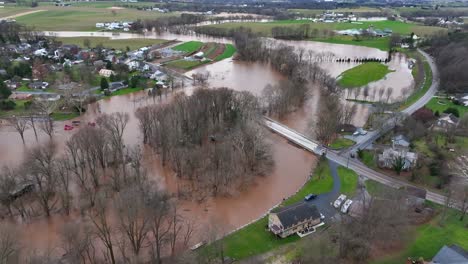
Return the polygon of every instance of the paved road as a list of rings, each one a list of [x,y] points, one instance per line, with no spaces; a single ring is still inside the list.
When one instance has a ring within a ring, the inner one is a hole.
[[[286,138],[293,143],[315,154],[320,155],[325,152],[328,159],[342,166],[350,168],[360,175],[394,188],[399,188],[403,186],[415,186],[406,182],[386,175],[369,168],[357,160],[349,157],[349,155],[344,156],[332,151],[330,151],[303,135],[279,123],[265,117],[265,125],[274,132]],[[427,190],[427,200],[440,204],[445,204],[445,196]]]
[[[332,178],[333,178],[333,186],[331,191],[323,194],[319,194],[315,199],[307,202],[314,204],[325,217],[325,219],[329,219],[335,216],[338,211],[330,204],[335,201],[340,194],[340,190],[341,184],[337,169],[339,165],[333,161],[329,160],[329,164]]]
[[[410,115],[425,105],[433,98],[437,91],[440,83],[438,71],[435,62],[431,56],[422,50],[418,49],[418,50],[426,59],[430,66],[432,73],[432,84],[426,93],[419,99],[413,104],[400,112],[406,115]],[[346,150],[341,152],[342,155],[348,155],[355,152],[359,149],[364,149],[370,145],[381,136],[388,132],[394,127],[395,123],[395,118],[391,118],[385,122],[381,129],[376,130],[368,132],[366,136],[360,136],[356,137],[356,144]]]
[[[371,169],[366,166],[359,161],[349,157],[349,153],[355,151],[359,148],[363,149],[374,142],[374,141],[394,127],[395,120],[392,118],[386,122],[382,129],[377,130],[370,132],[366,135],[361,137],[356,145],[346,151],[341,153],[329,150],[318,143],[295,131],[269,118],[265,118],[265,125],[274,132],[281,135],[297,145],[315,154],[320,155],[325,152],[328,159],[340,165],[350,168],[359,174],[391,187],[398,188],[405,186],[414,186],[404,181],[390,177],[386,175]],[[405,114],[411,114],[429,102],[436,92],[439,86],[439,75],[434,60],[426,53],[421,50],[418,50],[426,59],[431,67],[433,78],[432,84],[427,92],[418,101],[401,112]],[[445,196],[439,194],[431,191],[427,191],[427,200],[440,204],[444,204],[446,200]]]

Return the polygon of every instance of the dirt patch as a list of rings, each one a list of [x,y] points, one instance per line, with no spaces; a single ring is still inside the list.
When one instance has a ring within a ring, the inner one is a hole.
[[[224,52],[225,46],[224,44],[216,43],[207,43],[199,50],[203,52],[204,52],[205,56],[210,59],[213,60],[217,57]]]
[[[2,19],[11,19],[23,16],[44,11],[48,11],[46,10],[33,10],[35,11],[30,11],[24,12],[17,14],[5,17],[2,17]]]
[[[209,55],[208,57],[213,60],[217,58],[217,57],[223,53],[226,47],[226,45],[224,44],[218,44],[215,50],[210,54]]]
[[[106,9],[117,10],[121,10],[126,8],[120,7],[109,7]]]

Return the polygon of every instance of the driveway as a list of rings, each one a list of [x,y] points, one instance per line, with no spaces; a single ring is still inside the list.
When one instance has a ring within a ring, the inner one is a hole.
[[[340,179],[338,175],[337,169],[339,165],[333,161],[329,160],[329,164],[331,175],[333,179],[333,186],[331,191],[327,193],[321,194],[313,200],[307,202],[313,204],[314,204],[325,217],[325,220],[332,218],[338,211],[330,204],[335,201],[340,194],[340,188],[341,184]]]

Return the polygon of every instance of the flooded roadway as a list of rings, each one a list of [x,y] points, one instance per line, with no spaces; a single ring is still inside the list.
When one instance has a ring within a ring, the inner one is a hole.
[[[188,217],[196,220],[198,226],[204,226],[214,221],[228,231],[239,227],[261,216],[284,198],[294,193],[306,180],[316,161],[314,156],[288,144],[285,140],[271,133],[267,139],[272,143],[275,166],[270,175],[256,178],[255,182],[249,189],[241,190],[234,197],[212,198],[200,203],[192,201],[179,201],[179,210]],[[227,87],[241,91],[249,91],[259,96],[265,85],[277,83],[285,78],[267,66],[257,63],[247,63],[228,59],[216,63],[207,65],[188,73],[208,71],[212,74],[209,81],[211,87]],[[130,114],[130,120],[124,134],[125,144],[129,146],[143,143],[134,112],[137,108],[148,104],[159,103],[159,98],[155,102],[147,97],[145,92],[138,92],[128,95],[116,96],[93,103],[81,118],[83,124],[96,119],[101,113],[126,112]],[[36,144],[32,130],[28,129],[25,134],[26,146],[23,145],[19,136],[11,127],[0,126],[0,166],[18,164],[23,160],[25,149]],[[64,222],[72,220],[55,214],[51,220],[31,221],[24,230],[31,247],[45,248],[57,246],[57,234]],[[350,54],[363,57],[386,57],[386,53],[372,48],[302,41],[297,42],[287,41],[280,41],[285,44],[303,48],[318,53],[326,51],[327,56],[341,57]],[[393,85],[395,99],[402,94],[397,92],[412,83],[411,72],[407,69],[405,57],[398,55],[389,65],[395,72],[387,75],[387,79],[369,85],[375,87]],[[308,123],[316,114],[320,94],[317,88],[311,85],[311,95],[304,107],[281,120],[288,125],[303,132],[307,132]],[[175,191],[174,174],[166,168],[162,168],[157,156],[147,157],[145,165],[151,178],[170,191]],[[153,33],[144,37],[189,40],[230,42],[230,40],[202,36],[158,35]],[[324,60],[320,65],[335,77],[345,70],[357,65],[352,63],[338,63]],[[60,150],[73,132],[63,131],[64,122],[58,122],[54,139]],[[366,106],[360,104],[354,123],[361,126],[367,118],[368,110]],[[71,32],[64,35],[73,36],[96,36],[108,35],[112,33],[81,33]],[[40,131],[39,142],[46,142],[49,138]],[[115,38],[133,38],[138,36],[124,33]],[[74,216],[74,221],[79,221],[79,216]],[[169,101],[163,97],[162,103]]]

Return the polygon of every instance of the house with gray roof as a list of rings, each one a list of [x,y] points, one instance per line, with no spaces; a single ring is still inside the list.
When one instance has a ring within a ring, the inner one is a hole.
[[[284,238],[289,236],[295,233],[299,232],[320,224],[321,220],[319,211],[315,205],[304,202],[300,202],[295,204],[285,207],[274,209],[269,215],[269,220],[268,227],[271,232],[279,237]]]
[[[468,264],[468,251],[460,247],[460,246],[455,245],[445,246],[447,245],[443,246],[432,260],[431,264]]]

